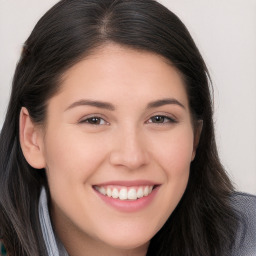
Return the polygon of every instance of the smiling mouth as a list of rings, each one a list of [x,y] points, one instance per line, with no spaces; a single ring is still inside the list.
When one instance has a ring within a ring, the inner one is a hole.
[[[106,186],[93,186],[96,191],[105,196],[110,197],[115,199],[124,200],[136,200],[141,198],[146,197],[151,194],[153,190],[156,186],[149,185],[143,186],[131,186],[133,187],[119,186],[110,185]]]

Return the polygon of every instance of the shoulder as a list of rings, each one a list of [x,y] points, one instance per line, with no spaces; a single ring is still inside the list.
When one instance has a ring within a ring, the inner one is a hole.
[[[231,196],[232,205],[236,211],[240,212],[245,217],[251,217],[255,216],[256,206],[256,195],[247,194],[247,193],[236,192]]]
[[[237,256],[256,256],[256,196],[244,193],[239,193],[237,192],[233,194],[231,199],[232,205],[238,217],[238,227],[235,246],[234,247],[232,255]]]

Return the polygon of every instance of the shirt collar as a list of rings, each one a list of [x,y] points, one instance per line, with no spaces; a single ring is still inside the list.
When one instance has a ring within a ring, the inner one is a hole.
[[[46,248],[48,253],[48,256],[68,256],[68,254],[61,242],[59,241],[54,233],[51,222],[48,206],[47,196],[45,188],[42,188],[39,200],[39,204],[38,208],[39,214],[39,218],[44,239]]]

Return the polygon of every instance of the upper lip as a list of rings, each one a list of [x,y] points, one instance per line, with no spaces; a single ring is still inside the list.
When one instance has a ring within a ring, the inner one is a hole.
[[[143,180],[134,180],[130,181],[124,180],[116,180],[112,181],[109,181],[93,185],[96,186],[103,186],[116,185],[129,187],[136,186],[152,186],[161,185],[158,183],[153,181]]]

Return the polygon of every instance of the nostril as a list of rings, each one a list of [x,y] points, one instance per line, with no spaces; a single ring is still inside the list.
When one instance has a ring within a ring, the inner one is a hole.
[[[148,159],[144,152],[136,152],[128,151],[122,150],[124,151],[120,151],[112,152],[110,156],[110,160],[111,164],[120,166],[124,166],[131,170],[138,169],[147,164],[148,164]]]

